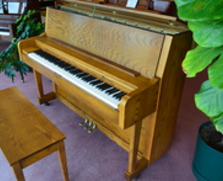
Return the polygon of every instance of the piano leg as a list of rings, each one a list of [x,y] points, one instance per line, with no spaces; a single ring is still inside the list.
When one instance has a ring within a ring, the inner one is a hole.
[[[125,177],[127,181],[131,181],[131,180],[139,175],[141,171],[147,167],[147,162],[148,162],[145,158],[141,158],[137,163],[137,152],[139,144],[142,123],[141,121],[132,126],[131,134],[132,136],[130,142],[129,157],[128,164],[128,168],[125,173]]]
[[[38,71],[34,70],[33,69],[34,75],[34,76],[37,88],[38,94],[38,98],[39,104],[43,104],[56,98],[56,96],[55,92],[51,92],[47,94],[44,94],[44,91],[42,81],[42,76]]]

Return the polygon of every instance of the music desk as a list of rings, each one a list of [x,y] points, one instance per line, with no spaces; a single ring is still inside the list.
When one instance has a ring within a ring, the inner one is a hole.
[[[13,87],[0,91],[0,147],[3,153],[11,166],[18,181],[24,181],[25,179],[23,174],[22,169],[52,153],[58,150],[58,155],[61,166],[62,171],[64,180],[67,181],[69,180],[67,167],[65,150],[64,143],[65,136],[42,114],[16,87]]]

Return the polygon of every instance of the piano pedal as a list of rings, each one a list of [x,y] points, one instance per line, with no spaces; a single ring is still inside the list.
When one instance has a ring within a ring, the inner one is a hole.
[[[83,120],[85,121],[79,123],[79,126],[84,126],[83,129],[88,131],[88,133],[92,133],[97,127],[95,124],[87,119]]]
[[[89,123],[88,119],[83,120],[85,121],[79,123],[79,126],[83,126]]]
[[[93,125],[89,130],[88,128],[88,133],[90,134],[91,133],[95,130],[97,126],[94,124]]]
[[[87,125],[82,128],[85,130],[92,126],[93,123],[89,121]]]

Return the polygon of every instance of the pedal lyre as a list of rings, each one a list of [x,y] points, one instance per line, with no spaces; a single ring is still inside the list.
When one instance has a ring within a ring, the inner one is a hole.
[[[85,121],[79,123],[79,126],[83,126],[83,129],[88,131],[88,133],[92,133],[96,128],[97,126],[92,122],[87,119],[83,120]]]

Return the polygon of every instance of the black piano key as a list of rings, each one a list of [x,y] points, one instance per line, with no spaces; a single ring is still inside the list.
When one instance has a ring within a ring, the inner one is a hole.
[[[94,80],[95,80],[97,79],[92,76],[90,75],[86,77],[84,77],[81,79],[87,82]]]
[[[62,62],[61,60],[57,59],[57,58],[52,56],[49,54],[47,54],[47,53],[40,50],[39,50],[34,53],[36,53],[40,56],[52,62],[57,65]]]
[[[56,58],[47,53],[42,51],[38,51],[38,54],[43,57],[48,59],[48,60]]]
[[[65,62],[60,61],[62,62],[58,64],[60,65],[59,66],[62,68],[66,67],[67,66],[69,65]]]
[[[68,71],[70,72],[70,73],[74,75],[79,74],[77,73],[83,72],[81,70],[77,69],[73,69]]]
[[[56,65],[60,64],[61,61],[57,59],[50,59],[50,62],[54,63]]]
[[[96,87],[99,88],[105,84],[103,81],[102,84],[97,85]]]
[[[59,63],[64,62],[60,60],[55,57],[54,57],[51,55],[41,50],[39,50],[34,53],[36,53],[42,57],[56,64],[61,64]]]
[[[127,94],[123,92],[119,92],[121,93],[118,93],[112,96],[118,99],[119,100],[125,95]]]
[[[97,85],[103,83],[103,82],[97,79],[96,80],[89,83],[92,85]]]
[[[48,61],[49,60],[51,62],[56,63],[54,64],[58,64],[62,61],[54,57],[49,57]],[[44,58],[45,58],[45,57],[44,56]]]
[[[72,70],[76,69],[70,65],[64,68],[66,69],[64,70],[68,71],[74,69]]]
[[[117,97],[121,92],[121,91],[116,92],[118,93],[113,94],[113,97]]]
[[[85,76],[89,74],[84,73],[86,72],[82,72],[78,74],[75,75],[80,78]]]
[[[61,62],[58,64],[56,65],[61,68],[62,70],[66,64],[65,64],[62,62]]]
[[[44,56],[45,55],[47,54],[45,52],[41,50],[38,50],[34,52],[36,53],[36,54]]]
[[[120,91],[118,89],[114,88],[112,89],[110,89],[105,92],[110,95],[114,93]]]
[[[102,87],[99,86],[101,86],[105,84],[105,83],[102,82],[102,83],[96,86],[97,89],[102,90],[103,90]]]
[[[84,78],[87,78],[91,75],[87,74],[81,77],[79,78],[84,81]],[[86,82],[86,81],[85,80],[85,82]]]
[[[111,87],[111,86],[105,83],[104,84],[98,85],[97,88],[99,88],[101,90],[105,90]]]

